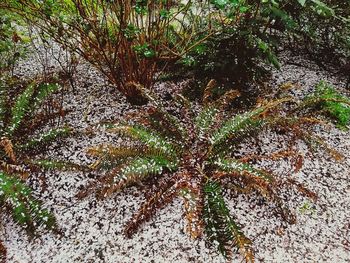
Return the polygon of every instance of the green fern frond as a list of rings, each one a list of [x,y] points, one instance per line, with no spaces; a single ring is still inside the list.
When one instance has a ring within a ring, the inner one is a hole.
[[[241,174],[241,175],[247,173],[252,175],[258,177],[262,178],[268,181],[273,181],[273,176],[264,171],[257,169],[250,165],[246,163],[244,163],[232,158],[228,159],[229,158],[219,158],[213,163],[222,171],[227,172],[231,172]]]
[[[128,136],[132,138],[145,144],[147,147],[152,148],[159,151],[165,155],[166,156],[170,157],[174,157],[175,154],[176,156],[176,149],[173,144],[155,133],[147,130],[141,127],[131,126],[119,126],[112,129],[110,130],[117,132],[121,135]]]
[[[227,141],[232,135],[241,133],[245,133],[246,130],[250,130],[255,127],[256,128],[260,127],[265,121],[266,117],[260,115],[266,115],[267,112],[278,107],[280,105],[284,103],[292,101],[292,98],[286,97],[280,99],[271,101],[260,107],[237,115],[225,121],[219,129],[215,131],[209,139],[212,145],[216,145]]]
[[[273,120],[269,118],[261,119],[247,121],[247,123],[242,128],[238,130],[234,133],[229,134],[227,138],[219,143],[213,145],[211,155],[214,156],[222,156],[229,155],[232,150],[236,146],[242,142],[246,139],[252,139],[260,134],[274,122]]]
[[[196,125],[198,132],[198,134],[199,138],[203,138],[207,133],[210,128],[213,124],[215,120],[216,114],[217,116],[218,111],[216,108],[212,107],[207,107],[201,111],[198,115],[196,119]]]
[[[11,118],[11,120],[8,127],[7,128],[7,134],[12,135],[15,130],[19,127],[23,119],[27,113],[30,108],[30,103],[35,90],[35,85],[31,83],[17,99],[12,109]]]
[[[320,82],[317,86],[316,95],[322,101],[320,107],[333,118],[337,120],[337,122],[340,126],[345,128],[350,122],[350,99],[347,97],[342,95],[333,88],[332,86],[328,85],[324,82]]]
[[[20,224],[25,226],[28,230],[32,231],[38,226],[43,224],[48,228],[52,228],[55,224],[55,220],[52,214],[47,210],[42,208],[39,202],[34,199],[31,195],[31,190],[25,185],[20,181],[13,176],[0,172],[0,200],[5,203],[6,206],[10,207],[13,216],[16,222]]]
[[[169,160],[159,156],[154,156],[152,157],[139,157],[129,162],[121,168],[117,167],[108,177],[112,177],[112,180],[101,192],[103,196],[111,194],[113,192],[121,190],[128,186],[142,181],[151,175],[158,175],[162,173],[166,169],[172,171],[176,169],[177,163],[169,161]]]
[[[43,84],[39,84],[36,88],[36,93],[34,97],[33,109],[35,109],[40,106],[45,99],[53,93],[57,91],[60,87],[58,84],[54,83],[41,83]]]
[[[264,107],[262,107],[251,111],[236,115],[225,122],[218,130],[213,133],[210,139],[211,144],[214,145],[218,144],[226,140],[230,135],[251,127],[252,126],[260,125],[262,123],[259,121],[255,121],[257,120],[253,119],[257,117],[266,110]]]
[[[159,156],[164,158],[168,158],[163,153],[157,149],[147,147],[143,145],[121,146],[103,145],[99,145],[99,146],[88,149],[87,153],[92,156],[100,158],[100,162],[101,166],[104,162],[113,162],[114,164],[118,162],[119,163],[130,157],[141,157],[141,156],[145,157]]]
[[[306,97],[303,103],[298,108],[308,108],[317,107],[327,115],[336,120],[337,124],[342,128],[346,128],[346,127],[350,122],[350,98],[340,94],[334,87],[330,85],[323,81],[321,81],[316,87],[316,91],[310,96]]]
[[[253,252],[251,246],[251,241],[241,232],[240,228],[232,218],[230,215],[228,207],[225,203],[220,185],[216,182],[212,181],[208,181],[204,187],[205,200],[204,209],[204,213],[205,231],[210,242],[215,244],[220,252],[224,257],[229,259],[232,254],[231,250],[233,246],[237,247],[245,257],[247,262],[253,262],[254,260]]]
[[[37,137],[29,140],[29,141],[24,144],[18,146],[18,148],[22,150],[26,150],[52,141],[58,138],[58,137],[62,137],[67,136],[71,133],[72,129],[68,127],[63,127],[65,128],[54,128],[44,133],[40,134],[41,135]]]
[[[135,157],[139,156],[143,154],[144,150],[142,146],[137,147],[131,146],[114,146],[107,144],[109,145],[101,145],[94,147],[88,149],[87,152],[89,155],[100,158],[107,157],[110,159],[122,159],[130,157]]]

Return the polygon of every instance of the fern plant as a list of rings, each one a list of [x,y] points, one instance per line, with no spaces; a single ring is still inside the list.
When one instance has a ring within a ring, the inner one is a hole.
[[[70,131],[69,127],[57,128],[52,128],[46,132],[35,135],[35,131],[52,119],[63,114],[64,112],[53,107],[48,112],[39,109],[51,94],[59,89],[59,85],[52,83],[39,83],[34,81],[27,85],[21,85],[16,81],[10,80],[4,81],[0,84],[0,153],[1,157],[0,164],[0,203],[13,217],[18,224],[23,225],[29,234],[34,234],[35,230],[39,225],[43,225],[47,228],[52,229],[55,225],[55,220],[52,214],[46,209],[42,207],[40,202],[33,197],[31,189],[25,182],[28,177],[31,170],[36,169],[40,166],[40,162],[33,160],[32,155],[34,151],[60,136],[67,135]]]
[[[313,95],[308,97],[305,103],[314,105],[315,108],[321,111],[325,114],[329,116],[336,121],[337,126],[341,128],[346,129],[350,122],[350,99],[347,97],[341,94],[332,86],[324,81],[322,81],[316,86],[316,90]]]
[[[178,99],[184,109],[175,115],[169,113],[155,96],[144,90],[145,95],[153,105],[147,117],[142,116],[139,121],[142,125],[132,124],[112,125],[109,130],[130,140],[122,145],[101,145],[88,150],[89,154],[99,159],[91,167],[108,171],[105,176],[80,193],[79,197],[84,197],[94,189],[97,197],[103,198],[115,192],[121,191],[127,187],[151,179],[157,183],[157,187],[146,194],[146,200],[125,226],[125,235],[130,236],[158,210],[179,196],[183,198],[187,224],[187,231],[192,238],[200,237],[204,233],[210,243],[216,246],[223,256],[229,259],[232,254],[232,248],[236,247],[249,263],[255,260],[251,241],[242,231],[239,224],[231,214],[223,197],[222,188],[228,186],[227,182],[239,189],[255,191],[276,204],[277,212],[288,222],[294,222],[294,216],[279,197],[276,177],[270,172],[255,167],[242,159],[235,158],[233,154],[235,147],[245,138],[249,138],[269,127],[287,127],[305,139],[310,140],[309,133],[301,133],[299,129],[304,123],[314,123],[318,120],[310,117],[297,117],[300,112],[308,113],[290,98],[283,98],[265,103],[251,110],[228,117],[224,110],[231,100],[238,96],[237,92],[228,92],[219,100],[211,101],[209,89],[204,92],[203,107],[198,111],[198,105],[194,105],[179,94]],[[289,110],[289,114],[283,114],[279,109],[285,104],[297,105]],[[299,190],[310,197],[315,197],[312,193],[299,185]]]

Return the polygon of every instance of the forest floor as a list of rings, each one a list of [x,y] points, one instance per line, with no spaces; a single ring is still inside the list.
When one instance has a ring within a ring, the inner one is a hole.
[[[123,226],[144,200],[142,192],[146,190],[144,186],[134,187],[103,200],[98,201],[92,196],[79,200],[74,196],[97,176],[93,173],[50,171],[45,173],[45,180],[34,180],[30,181],[36,195],[56,216],[58,225],[61,230],[61,235],[43,231],[42,235],[30,240],[26,233],[10,219],[2,214],[3,227],[0,233],[8,250],[8,262],[33,263],[38,262],[145,262],[224,262],[223,258],[217,254],[215,250],[207,247],[204,239],[192,241],[185,233],[182,200],[178,199],[165,208],[161,210],[130,239],[125,238],[122,232]],[[303,167],[295,174],[289,173],[294,169],[291,160],[267,161],[258,161],[261,167],[274,170],[278,176],[289,176],[318,194],[318,199],[313,201],[304,197],[294,189],[286,188],[283,197],[297,217],[297,224],[289,225],[274,213],[273,207],[254,194],[247,196],[227,192],[226,197],[232,213],[242,225],[242,229],[253,242],[257,262],[334,262],[341,263],[350,262],[350,132],[338,130],[332,125],[315,127],[315,132],[344,156],[343,161],[336,161],[323,151],[309,153],[304,143],[298,141],[296,149],[303,157]],[[121,95],[92,69],[84,63],[78,66],[75,91],[68,91],[63,95],[64,107],[70,111],[63,120],[82,134],[61,140],[51,145],[45,157],[67,160],[86,165],[94,161],[85,153],[88,147],[102,143],[115,143],[119,141],[116,137],[110,136],[98,124],[105,121],[118,121],[143,108],[129,105]],[[275,90],[283,83],[292,82],[295,87],[288,92],[296,97],[304,95],[311,91],[320,80],[326,80],[342,90],[345,85],[341,79],[333,76],[309,61],[286,53],[282,59],[281,71],[274,71],[269,85]],[[255,141],[242,143],[240,154],[248,153],[265,154],[283,149],[285,142],[284,137],[270,131],[259,135]],[[40,72],[40,64],[34,57],[21,62],[15,73],[20,76],[27,76]],[[165,82],[157,84],[156,90],[160,95],[178,93],[185,82],[178,83]],[[232,262],[242,262],[242,258],[237,254]],[[287,61],[297,62],[298,65],[287,64]],[[87,133],[90,127],[94,127],[92,133]]]

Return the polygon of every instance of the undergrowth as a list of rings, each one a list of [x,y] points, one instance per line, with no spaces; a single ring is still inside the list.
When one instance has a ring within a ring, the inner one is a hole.
[[[49,160],[34,160],[35,153],[43,152],[46,145],[59,137],[68,135],[72,130],[68,127],[54,127],[42,133],[42,130],[46,124],[54,125],[53,120],[63,117],[65,113],[63,109],[58,105],[57,106],[49,99],[51,94],[58,91],[60,87],[57,83],[43,83],[38,80],[20,83],[17,79],[11,78],[9,79],[3,79],[0,85],[0,153],[1,157],[0,162],[0,202],[3,212],[8,212],[18,224],[24,227],[30,236],[34,235],[38,227],[42,225],[50,230],[55,228],[55,219],[52,213],[47,209],[42,207],[41,202],[36,199],[32,194],[32,190],[26,183],[31,176],[31,172],[44,167]]]
[[[350,122],[350,99],[347,97],[341,94],[332,86],[323,81],[321,81],[316,88],[316,92],[306,100],[310,102],[315,105],[315,108],[321,111],[325,114],[334,119],[336,123],[339,128],[346,129]]]

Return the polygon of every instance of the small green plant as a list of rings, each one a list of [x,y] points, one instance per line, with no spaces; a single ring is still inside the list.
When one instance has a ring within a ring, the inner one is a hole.
[[[229,258],[232,254],[232,247],[236,247],[249,263],[254,261],[252,242],[244,234],[235,218],[231,215],[223,196],[223,188],[229,187],[243,193],[255,191],[274,203],[283,219],[292,223],[296,219],[279,196],[278,180],[272,173],[256,167],[248,162],[249,158],[236,158],[233,153],[236,147],[242,140],[252,138],[267,129],[277,129],[292,132],[291,143],[297,138],[312,142],[313,138],[308,128],[320,121],[308,116],[306,105],[297,103],[291,98],[286,97],[268,102],[262,102],[261,105],[247,112],[237,113],[232,117],[224,110],[232,99],[238,96],[229,91],[218,100],[212,100],[209,89],[205,91],[202,108],[194,105],[181,95],[176,98],[184,109],[175,115],[170,114],[155,95],[142,90],[152,104],[147,117],[140,116],[139,120],[142,125],[131,125],[123,124],[110,126],[110,131],[131,140],[121,145],[102,145],[89,149],[88,153],[99,159],[91,167],[95,169],[108,171],[106,175],[78,195],[82,198],[94,189],[97,197],[102,198],[136,184],[150,180],[158,186],[146,194],[146,200],[132,217],[125,227],[125,235],[132,236],[143,222],[151,218],[157,209],[164,207],[176,197],[183,197],[187,223],[187,231],[193,239],[204,233],[211,244],[216,246],[224,257]],[[316,195],[291,180],[290,184],[297,185],[298,190],[312,199]],[[296,154],[291,151],[270,155],[276,158],[290,157],[295,158]],[[296,172],[303,165],[299,155],[296,161]],[[284,104],[289,104],[288,108],[282,109]]]
[[[316,215],[317,211],[313,204],[307,201],[305,202],[301,205],[299,209],[300,213],[305,214],[307,214]]]
[[[323,81],[322,81],[316,86],[316,90],[312,96],[308,97],[305,103],[307,104],[309,103],[313,104],[316,109],[320,110],[323,114],[327,115],[333,119],[336,123],[339,128],[346,129],[350,122],[350,99],[347,97],[341,94],[332,86]]]

